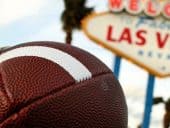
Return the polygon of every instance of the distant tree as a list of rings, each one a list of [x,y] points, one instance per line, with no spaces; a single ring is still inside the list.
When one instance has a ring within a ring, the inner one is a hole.
[[[86,2],[86,0],[64,0],[65,8],[65,9],[62,14],[61,19],[63,23],[63,29],[66,33],[66,39],[65,39],[67,44],[71,44],[72,38],[72,34],[74,29],[81,29],[81,21],[82,19],[93,11],[93,8],[88,8],[85,6]]]
[[[6,49],[10,47],[0,47],[0,54],[6,50]]]
[[[153,105],[159,104],[160,103],[164,103],[164,101],[162,97],[155,97],[153,100]]]
[[[165,109],[166,113],[164,115],[164,128],[169,128],[170,126],[170,99],[167,99],[169,100],[165,102]]]
[[[141,124],[140,123],[137,127],[137,128],[141,128]]]
[[[153,105],[160,104],[158,103],[163,103],[165,106],[165,112],[164,116],[163,121],[164,128],[169,128],[170,126],[170,98],[166,101],[164,101],[162,97],[157,97],[153,99]]]

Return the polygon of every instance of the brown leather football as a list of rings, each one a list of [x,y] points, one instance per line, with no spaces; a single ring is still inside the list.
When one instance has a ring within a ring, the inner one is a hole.
[[[0,54],[0,128],[127,128],[127,107],[124,95],[120,85],[113,75],[112,71],[96,58],[88,53],[84,51],[69,45],[52,42],[31,42],[12,47],[5,50]]]

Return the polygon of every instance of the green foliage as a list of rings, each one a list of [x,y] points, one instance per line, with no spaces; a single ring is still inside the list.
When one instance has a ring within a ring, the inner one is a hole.
[[[153,100],[153,105],[159,104],[160,103],[164,103],[164,101],[162,97],[155,97]]]
[[[163,103],[165,105],[165,109],[166,111],[170,111],[170,98],[166,101],[164,101],[162,97],[155,97],[153,100],[153,105],[160,104],[158,103]]]
[[[69,31],[73,31],[73,29],[80,29],[81,27],[81,21],[82,19],[93,11],[93,8],[88,8],[85,6],[86,0],[64,0],[65,5],[65,9],[61,17],[61,19],[63,23],[63,30],[67,32]]]
[[[10,47],[1,47],[0,50],[0,54],[5,51],[5,50],[9,48]]]
[[[165,106],[166,111],[169,111],[170,113],[170,98],[166,101]]]

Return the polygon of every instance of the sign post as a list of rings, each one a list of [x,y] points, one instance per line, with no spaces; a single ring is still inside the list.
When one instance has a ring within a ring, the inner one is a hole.
[[[113,69],[114,73],[118,80],[119,77],[121,64],[121,57],[117,56],[115,56],[115,61]]]
[[[149,128],[150,121],[150,117],[152,109],[153,100],[153,96],[155,81],[155,76],[154,76],[150,74],[149,75],[147,87],[146,95],[145,106],[144,115],[143,119],[142,128]]]

